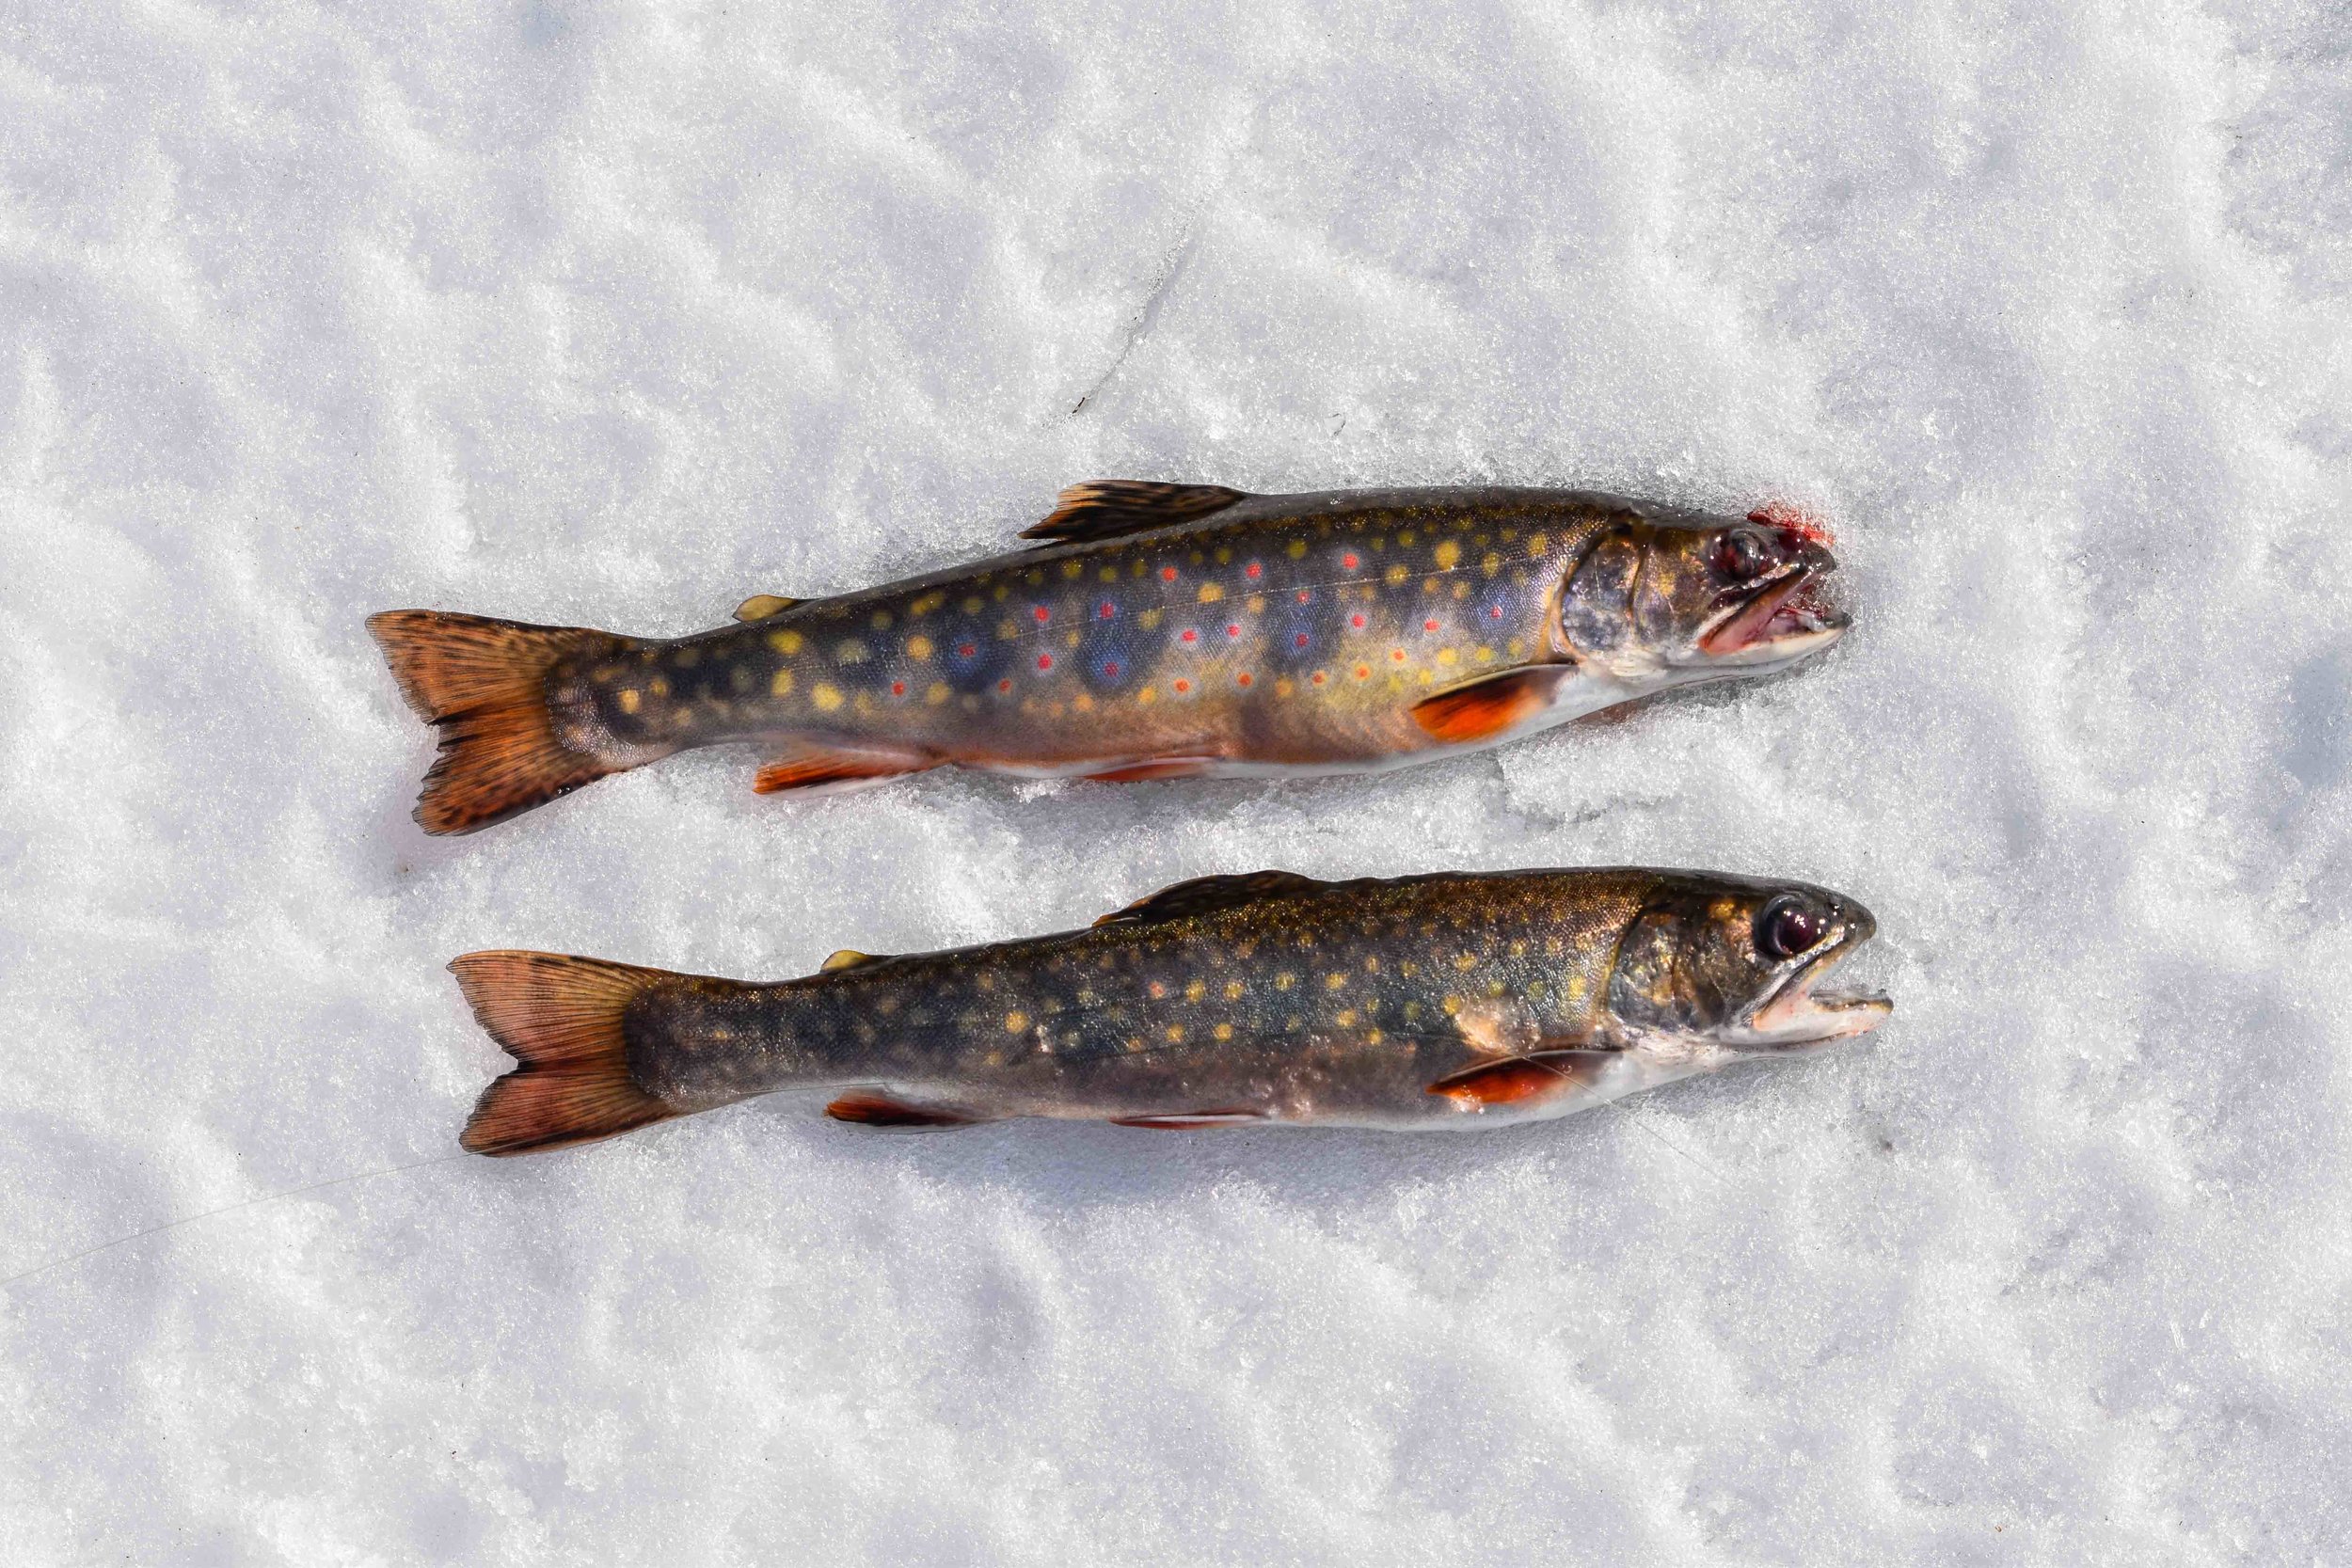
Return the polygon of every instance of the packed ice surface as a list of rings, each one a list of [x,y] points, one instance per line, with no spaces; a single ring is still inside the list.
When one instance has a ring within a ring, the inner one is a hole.
[[[131,6],[20,6],[0,37],[0,980],[8,1024],[0,1149],[0,1556],[32,1562],[2313,1561],[2352,1540],[2352,22],[2326,6],[1412,5]],[[1483,756],[1363,782],[1026,786],[948,771],[829,801],[755,798],[750,756],[706,752],[608,782],[479,837],[430,842],[406,818],[430,747],[360,630],[369,610],[414,604],[662,635],[715,625],[747,593],[826,594],[991,552],[1074,479],[1192,478],[1263,489],[1498,481],[1604,486],[1724,510],[1793,501],[1834,524],[1859,628],[1808,669]],[[1854,1049],[1734,1071],[1571,1120],[1472,1137],[1008,1126],[883,1136],[767,1101],[574,1153],[510,1163],[447,1157],[472,1097],[502,1065],[440,966],[468,948],[527,944],[746,977],[801,974],[837,945],[901,951],[1067,927],[1180,877],[1278,865],[1324,876],[1628,861],[1796,875],[1872,905],[1896,1020]]]

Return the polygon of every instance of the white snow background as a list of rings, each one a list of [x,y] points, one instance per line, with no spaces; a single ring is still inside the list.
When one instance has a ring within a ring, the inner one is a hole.
[[[0,33],[0,1560],[12,1563],[2340,1562],[2352,1533],[2352,16],[2294,4],[1418,4],[394,6],[13,0]],[[1791,499],[1836,526],[1859,627],[1808,669],[1493,753],[1371,781],[1037,787],[946,771],[826,801],[754,797],[751,755],[704,752],[611,781],[475,838],[428,841],[406,816],[431,750],[360,626],[370,610],[417,605],[663,635],[717,625],[745,594],[836,592],[993,552],[1070,481],[1128,475],[1283,489],[1477,482],[1597,485],[1727,511]],[[534,945],[750,978],[803,974],[834,946],[906,951],[1069,927],[1178,878],[1277,865],[1323,876],[1636,862],[1797,875],[1869,903],[1897,1018],[1857,1048],[1733,1071],[1565,1122],[1461,1137],[1272,1131],[1183,1135],[1033,1123],[887,1136],[771,1100],[551,1158],[443,1159],[499,1055],[440,967],[471,947]]]

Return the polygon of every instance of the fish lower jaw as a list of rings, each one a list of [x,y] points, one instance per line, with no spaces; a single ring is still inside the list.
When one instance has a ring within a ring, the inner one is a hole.
[[[1892,1015],[1893,1004],[1885,997],[1864,991],[1816,992],[1808,988],[1800,988],[1774,1000],[1756,1015],[1743,1034],[1752,1050],[1794,1051],[1823,1046],[1871,1032]]]

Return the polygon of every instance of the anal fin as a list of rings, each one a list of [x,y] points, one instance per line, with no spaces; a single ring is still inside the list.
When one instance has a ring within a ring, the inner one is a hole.
[[[1574,665],[1534,665],[1486,676],[1422,700],[1410,710],[1414,719],[1428,735],[1448,744],[1472,744],[1493,739],[1538,716],[1550,705],[1558,687],[1575,674]]]
[[[1202,776],[1210,770],[1216,759],[1201,757],[1163,758],[1127,764],[1082,776],[1093,781],[1118,783],[1152,781]]]
[[[1548,1099],[1590,1088],[1617,1053],[1594,1051],[1565,1051],[1514,1057],[1477,1066],[1448,1076],[1428,1086],[1427,1093],[1445,1097],[1470,1110],[1510,1105]]]
[[[825,1116],[836,1120],[866,1126],[905,1129],[934,1129],[978,1124],[987,1119],[946,1107],[919,1105],[879,1093],[854,1093],[837,1098],[825,1107]]]
[[[763,794],[792,790],[853,787],[927,769],[936,765],[931,759],[894,752],[833,751],[811,748],[774,760],[762,767],[754,780],[755,791]]]
[[[1151,1115],[1110,1118],[1111,1124],[1123,1127],[1157,1130],[1196,1130],[1240,1125],[1268,1120],[1264,1112],[1246,1108],[1240,1109]]]

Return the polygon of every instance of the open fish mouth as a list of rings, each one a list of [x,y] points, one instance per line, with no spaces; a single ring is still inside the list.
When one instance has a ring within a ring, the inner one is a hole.
[[[1791,1050],[1867,1034],[1892,1014],[1893,1003],[1880,991],[1849,985],[1831,987],[1825,984],[1837,964],[1869,940],[1875,929],[1867,921],[1850,929],[1844,938],[1795,970],[1750,1018],[1742,1045],[1760,1050]]]
[[[1783,662],[1811,653],[1836,640],[1848,628],[1851,619],[1832,603],[1825,593],[1825,570],[1802,563],[1728,612],[1699,638],[1697,647],[1711,662],[1745,665]]]

